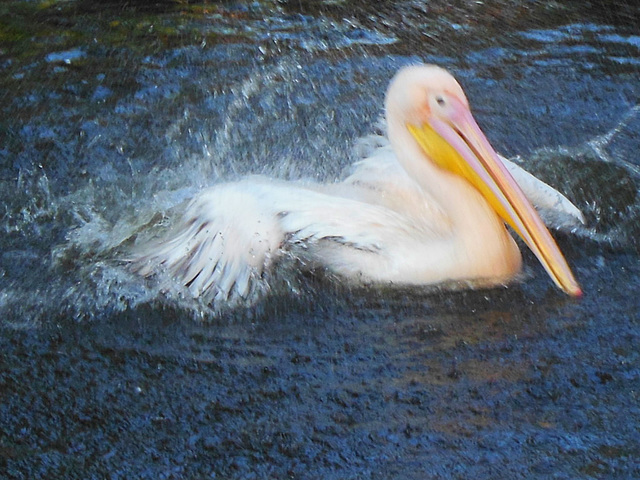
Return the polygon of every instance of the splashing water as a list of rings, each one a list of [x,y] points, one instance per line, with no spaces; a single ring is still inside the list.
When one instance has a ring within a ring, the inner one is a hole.
[[[574,130],[593,132],[567,147],[554,147],[552,139],[536,146],[524,131],[541,120],[534,80],[504,81],[503,89],[513,96],[521,95],[527,116],[510,118],[501,89],[489,88],[502,80],[492,73],[500,64],[517,79],[535,66],[547,78],[566,78],[568,82],[599,81],[589,73],[559,72],[556,67],[572,61],[563,48],[582,43],[588,47],[576,52],[591,59],[594,52],[620,58],[621,46],[635,49],[634,39],[616,36],[612,28],[586,24],[551,30],[538,29],[519,32],[500,48],[477,49],[460,60],[434,53],[419,57],[389,54],[399,47],[395,35],[358,25],[307,16],[261,21],[258,14],[246,24],[227,16],[210,33],[235,37],[245,32],[242,42],[211,42],[146,54],[131,72],[111,63],[109,51],[68,49],[47,54],[39,67],[27,66],[13,76],[22,81],[32,68],[44,68],[55,85],[51,90],[34,88],[20,91],[9,110],[26,109],[33,115],[24,125],[12,124],[3,133],[7,145],[0,154],[17,172],[17,181],[7,170],[2,179],[4,212],[0,223],[3,233],[0,306],[9,322],[29,324],[39,319],[61,315],[98,317],[142,304],[170,303],[205,316],[209,307],[189,297],[180,286],[161,290],[127,271],[122,260],[133,237],[153,238],[170,224],[181,204],[205,187],[252,173],[288,179],[336,180],[353,159],[354,140],[370,131],[380,113],[387,81],[399,66],[417,61],[445,62],[469,88],[471,101],[499,151],[502,144],[517,151],[534,151],[519,158],[521,164],[568,195],[587,215],[588,225],[572,233],[598,244],[637,248],[639,207],[637,141],[638,105],[628,105],[621,115],[620,106],[595,128],[582,122]],[[626,78],[604,86],[604,95],[618,95],[623,106],[633,87]],[[571,118],[594,107],[577,96]],[[388,49],[384,57],[368,53],[366,48]],[[286,278],[280,289],[296,288],[294,278]],[[549,126],[538,137],[554,139]],[[512,65],[513,58],[527,60],[523,67]],[[492,103],[497,106],[492,114],[482,110]],[[535,42],[525,48],[517,38]],[[79,64],[82,76],[68,68]],[[338,30],[327,29],[327,21]]]

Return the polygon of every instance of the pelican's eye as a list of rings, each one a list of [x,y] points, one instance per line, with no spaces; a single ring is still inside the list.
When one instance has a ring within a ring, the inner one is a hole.
[[[436,99],[437,104],[442,107],[445,106],[446,102],[443,96],[437,96]]]

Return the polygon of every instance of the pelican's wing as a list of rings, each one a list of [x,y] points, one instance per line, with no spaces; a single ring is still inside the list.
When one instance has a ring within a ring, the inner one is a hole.
[[[518,165],[501,156],[500,157],[505,166],[517,182],[527,197],[536,208],[547,225],[554,227],[568,227],[580,225],[585,223],[585,219],[581,211],[569,200],[565,196],[549,185],[535,177]]]
[[[295,254],[316,263],[344,277],[369,281],[401,280],[400,272],[410,272],[414,270],[412,263],[416,257],[421,258],[420,252],[428,252],[436,244],[451,235],[451,224],[448,217],[435,200],[423,191],[399,164],[390,146],[383,146],[373,151],[373,156],[355,163],[351,168],[350,176],[340,183],[312,187],[314,192],[307,191],[304,196],[290,202],[293,207],[281,219],[282,228],[290,235],[290,246]],[[404,282],[420,281],[405,273]]]
[[[295,256],[311,266],[318,265],[345,278],[357,281],[387,281],[399,278],[401,273],[407,271],[414,260],[424,249],[429,250],[433,239],[442,239],[451,233],[449,222],[437,221],[428,209],[420,217],[417,206],[406,212],[396,211],[382,204],[369,202],[369,196],[365,194],[358,200],[355,195],[342,196],[334,191],[329,194],[318,192],[310,192],[298,199],[291,209],[281,216],[281,227],[288,232],[287,248]],[[405,281],[410,282],[412,278],[407,277]]]
[[[257,187],[263,182],[256,179],[218,185],[203,191],[191,201],[178,224],[173,227],[166,240],[159,243],[143,245],[136,248],[132,262],[132,269],[145,277],[164,271],[175,280],[187,286],[196,297],[202,296],[208,301],[226,301],[233,302],[249,299],[260,285],[264,271],[269,268],[284,239],[284,235],[279,226],[277,215],[270,207],[270,198],[265,198],[265,190]]]
[[[238,182],[217,185],[202,192],[187,207],[182,219],[162,243],[139,246],[132,262],[133,270],[144,276],[162,273],[187,286],[193,295],[214,303],[252,303],[258,296],[260,291],[269,288],[264,278],[279,256],[286,253],[309,267],[320,265],[340,275],[371,280],[383,278],[394,265],[408,258],[430,238],[442,237],[450,227],[437,208],[433,208],[405,173],[395,164],[371,159],[359,165],[353,175],[344,182],[331,185],[297,184],[253,176]],[[387,183],[369,182],[382,171],[386,172]]]
[[[386,209],[337,195],[332,187],[297,184],[259,177],[250,177],[241,181],[217,185],[202,192],[190,202],[179,222],[162,242],[138,247],[132,262],[132,269],[145,277],[160,273],[188,287],[192,294],[215,304],[252,303],[259,295],[260,290],[268,289],[265,276],[279,256],[286,252],[310,267],[319,264],[331,269],[346,272],[344,250],[372,253],[381,248],[379,234],[372,225],[383,221],[391,231],[395,228],[393,220],[384,218]]]

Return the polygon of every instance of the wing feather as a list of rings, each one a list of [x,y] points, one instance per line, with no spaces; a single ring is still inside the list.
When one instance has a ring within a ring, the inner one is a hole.
[[[269,199],[265,197],[264,180],[250,178],[239,182],[218,185],[203,191],[190,202],[178,224],[170,231],[166,239],[158,243],[139,246],[134,252],[131,268],[143,276],[164,273],[189,288],[193,295],[217,301],[234,302],[249,301],[259,288],[263,273],[277,256],[284,239],[284,235],[270,205]]]
[[[500,157],[505,166],[520,186],[527,197],[538,210],[547,225],[553,227],[567,227],[585,224],[585,219],[581,211],[568,199],[561,193],[552,187],[536,177],[517,164],[501,156]]]

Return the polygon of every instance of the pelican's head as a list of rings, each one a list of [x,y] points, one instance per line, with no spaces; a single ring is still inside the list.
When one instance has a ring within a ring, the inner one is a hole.
[[[390,84],[386,98],[386,108],[387,118],[394,117],[400,119],[406,123],[418,124],[432,117],[445,117],[451,114],[452,100],[469,110],[469,105],[462,88],[453,76],[446,70],[435,65],[416,65],[401,69],[396,75]]]
[[[469,104],[461,87],[452,75],[442,68],[432,65],[404,67],[391,82],[386,99],[386,112],[389,129],[402,129],[410,134],[410,141],[415,141],[422,154],[423,161],[432,162],[439,167],[465,178],[478,190],[501,218],[510,225],[533,251],[556,284],[570,295],[579,296],[582,292],[557,245],[537,213],[489,143],[470,112]]]

